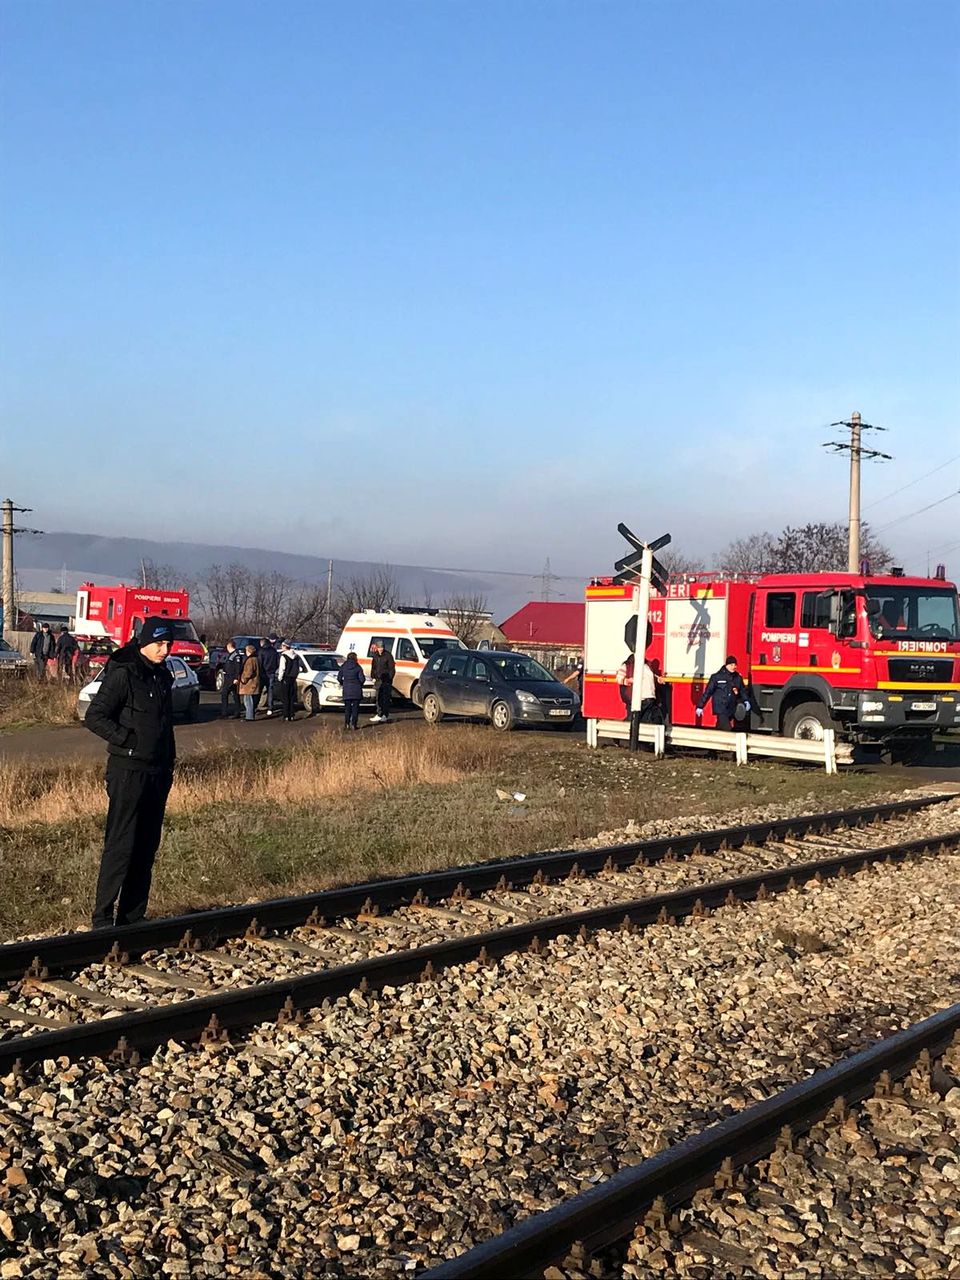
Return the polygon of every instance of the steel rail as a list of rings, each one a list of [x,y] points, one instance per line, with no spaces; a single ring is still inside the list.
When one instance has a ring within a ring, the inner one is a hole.
[[[934,1058],[946,1048],[960,1029],[960,1004],[956,1004],[700,1132],[637,1165],[623,1169],[596,1187],[523,1221],[501,1235],[423,1274],[431,1280],[499,1280],[503,1277],[540,1277],[548,1265],[562,1260],[574,1245],[581,1244],[589,1254],[629,1234],[658,1200],[668,1210],[687,1202],[696,1190],[710,1182],[722,1168],[740,1168],[772,1152],[786,1127],[791,1138],[806,1132],[839,1101],[854,1103],[873,1091],[884,1072],[892,1081],[907,1074],[924,1051]]]
[[[148,951],[179,946],[186,938],[205,947],[246,934],[253,927],[278,930],[291,929],[313,920],[353,917],[366,910],[391,911],[416,901],[431,901],[492,890],[506,882],[515,887],[566,876],[574,869],[586,876],[607,868],[622,869],[643,860],[653,864],[670,855],[681,857],[816,832],[861,825],[913,813],[955,797],[946,793],[860,807],[595,848],[534,854],[365,883],[298,896],[273,899],[155,919],[117,928],[69,933],[0,945],[0,982],[20,979],[28,971],[53,973],[100,962],[112,953],[134,958]]]
[[[491,961],[526,948],[537,951],[544,943],[566,934],[587,938],[592,931],[628,927],[639,928],[697,915],[721,906],[763,898],[813,880],[845,875],[881,862],[898,861],[960,843],[960,830],[907,842],[772,870],[552,917],[369,958],[354,963],[242,988],[228,989],[209,995],[64,1028],[0,1041],[0,1075],[44,1059],[137,1054],[151,1050],[171,1038],[180,1040],[209,1039],[237,1028],[272,1019],[287,1020],[298,1013],[344,995],[355,989],[372,990],[428,979],[444,969],[474,961]]]

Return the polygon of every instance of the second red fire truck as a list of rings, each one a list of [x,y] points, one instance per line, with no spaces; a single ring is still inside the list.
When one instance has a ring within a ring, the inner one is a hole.
[[[77,593],[75,629],[77,635],[94,638],[107,636],[121,646],[138,633],[145,617],[161,616],[170,618],[173,632],[172,653],[183,658],[194,670],[205,661],[205,652],[189,615],[189,596],[188,592],[135,587],[126,585],[100,586],[89,582],[81,585]]]
[[[960,625],[956,587],[945,579],[820,573],[800,575],[768,575],[751,582],[704,577],[668,585],[665,594],[650,595],[648,662],[663,679],[665,709],[675,725],[695,725],[695,710],[707,680],[733,654],[752,683],[762,718],[759,729],[799,738],[821,738],[826,727],[851,741],[888,746],[895,754],[929,746],[935,732],[960,728]],[[624,720],[625,711],[617,685],[617,673],[629,650],[624,630],[637,609],[637,586],[596,578],[587,589],[583,715],[589,719]]]

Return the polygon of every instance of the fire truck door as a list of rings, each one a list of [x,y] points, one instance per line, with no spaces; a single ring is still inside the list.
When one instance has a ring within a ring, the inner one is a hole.
[[[758,633],[753,655],[753,679],[762,683],[769,681],[776,684],[784,683],[799,667],[797,592],[793,590],[767,590],[759,594],[756,625]],[[803,657],[805,667],[806,657],[805,651]]]

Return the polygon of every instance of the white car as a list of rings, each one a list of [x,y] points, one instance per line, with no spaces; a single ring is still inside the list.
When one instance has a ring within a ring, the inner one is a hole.
[[[196,720],[199,714],[200,698],[200,687],[197,675],[180,657],[169,656],[164,660],[173,678],[172,703],[174,714],[184,714],[188,720]],[[100,689],[104,668],[99,668],[95,677],[79,690],[77,710],[79,719],[84,720],[92,699]]]
[[[344,660],[343,656],[333,651],[316,647],[296,648],[295,653],[301,667],[297,680],[301,700],[309,713],[315,714],[322,709],[333,707],[343,708],[343,692],[337,674]],[[365,680],[362,698],[363,702],[373,702],[376,698],[376,685],[368,676]]]

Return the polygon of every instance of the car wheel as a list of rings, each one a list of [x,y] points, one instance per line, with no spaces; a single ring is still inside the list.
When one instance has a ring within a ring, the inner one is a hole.
[[[814,741],[823,741],[824,729],[837,727],[826,706],[819,702],[804,702],[788,711],[784,718],[783,732],[785,737]]]
[[[416,681],[412,684],[409,695],[410,699],[414,706],[421,707],[423,706],[421,699],[419,688],[419,681]]]
[[[200,700],[200,696],[199,692],[195,692],[189,699],[186,711],[186,718],[193,723],[199,719]]]
[[[306,691],[305,703],[308,713],[312,716],[318,715],[320,709],[320,700],[318,691],[315,687],[311,687]]]
[[[512,729],[514,722],[514,714],[508,703],[504,701],[498,701],[492,706],[490,718],[493,727],[499,731],[505,732]]]
[[[218,670],[215,677],[214,684],[217,691],[222,692],[225,680],[225,672],[222,670]]]
[[[431,693],[426,695],[423,701],[422,706],[423,715],[426,722],[430,724],[438,724],[443,718],[443,714],[440,702],[436,694]]]

